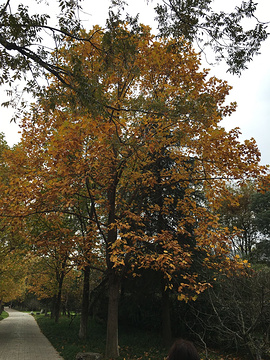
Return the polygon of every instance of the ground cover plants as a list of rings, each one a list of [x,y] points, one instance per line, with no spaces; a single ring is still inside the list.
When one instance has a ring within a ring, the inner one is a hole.
[[[88,337],[84,340],[78,338],[78,334],[80,319],[79,315],[72,319],[66,316],[60,317],[59,322],[55,323],[50,317],[42,315],[36,315],[35,317],[42,331],[52,344],[65,360],[75,360],[77,352],[97,352],[102,353],[105,345],[105,341],[106,329],[105,324],[99,324],[92,321],[89,324],[89,332]],[[168,351],[162,344],[160,335],[153,331],[146,331],[133,328],[119,327],[119,343],[121,356],[117,359],[122,360],[161,360],[165,359]],[[232,354],[223,354],[217,351],[207,349],[207,357],[204,350],[200,348],[201,358],[203,360],[247,360]]]
[[[8,317],[9,316],[7,312],[3,311],[2,312],[0,315],[0,321]]]

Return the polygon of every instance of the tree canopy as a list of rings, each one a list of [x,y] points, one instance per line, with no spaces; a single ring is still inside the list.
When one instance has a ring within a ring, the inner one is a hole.
[[[82,42],[91,43],[91,37],[83,37],[80,32],[84,25],[80,19],[80,12],[84,10],[85,4],[75,1],[60,0],[53,3],[53,13],[49,3],[43,14],[36,12],[35,4],[40,2],[35,0],[30,5],[21,4],[17,5],[11,0],[6,0],[0,7],[0,49],[1,63],[0,84],[6,84],[13,85],[14,81],[25,79],[25,90],[36,93],[40,91],[40,85],[38,81],[41,75],[46,78],[48,74],[52,74],[66,86],[74,86],[74,82],[66,83],[66,75],[70,74],[69,69],[60,62],[56,52],[66,41],[76,39]],[[199,49],[207,54],[208,48],[213,50],[219,60],[224,60],[227,64],[229,71],[238,75],[245,69],[254,56],[258,54],[262,43],[267,37],[267,24],[260,22],[256,15],[256,4],[251,0],[237,3],[234,11],[227,13],[215,10],[215,0],[163,0],[155,6],[159,31],[159,36],[172,36],[176,39],[182,36],[188,41],[196,45]],[[110,15],[119,18],[127,17],[131,21],[131,16],[125,13],[125,2],[112,0],[112,6],[110,10]],[[242,24],[244,20],[250,20],[248,26]],[[146,6],[154,6],[151,1]],[[52,55],[52,48],[57,50]],[[38,7],[47,4],[42,2]],[[90,7],[86,12],[92,12]]]
[[[196,300],[197,296],[214,283],[218,273],[229,275],[235,271],[244,272],[248,263],[231,254],[231,237],[235,235],[220,224],[215,212],[224,201],[230,202],[232,196],[226,187],[229,180],[240,184],[248,178],[260,177],[266,170],[259,165],[260,153],[253,138],[240,144],[238,128],[227,132],[219,122],[235,110],[235,104],[224,105],[231,86],[225,82],[209,75],[201,66],[200,59],[192,44],[198,43],[204,52],[208,44],[220,58],[226,57],[230,72],[240,73],[259,50],[261,42],[267,38],[266,25],[256,21],[255,30],[247,31],[239,24],[242,18],[255,18],[255,3],[246,1],[231,14],[213,12],[210,0],[184,1],[164,0],[156,8],[160,34],[155,37],[148,26],[139,24],[137,18],[124,14],[124,1],[112,1],[116,10],[109,12],[106,27],[95,26],[90,30],[83,28],[78,16],[79,3],[63,0],[59,1],[58,25],[49,24],[49,14],[31,14],[27,6],[20,5],[14,10],[11,0],[0,7],[0,45],[1,65],[0,84],[17,82],[24,78],[27,90],[36,95],[36,101],[22,119],[22,140],[15,148],[5,150],[4,163],[8,170],[8,181],[1,181],[1,219],[27,219],[23,225],[27,245],[37,250],[41,258],[40,263],[55,267],[59,299],[64,276],[73,264],[82,269],[89,282],[89,266],[103,272],[108,284],[108,312],[106,357],[117,357],[119,353],[118,342],[118,304],[122,280],[128,271],[135,276],[146,268],[156,272],[163,287],[163,294],[176,293],[179,300]],[[41,89],[37,81],[42,75],[48,84]]]
[[[260,176],[263,170],[258,164],[260,155],[254,140],[239,143],[237,130],[226,131],[218,123],[235,109],[235,104],[223,105],[230,88],[227,83],[209,76],[206,70],[200,70],[199,58],[185,38],[155,39],[148,26],[122,22],[112,18],[105,31],[96,25],[90,32],[82,31],[79,37],[90,38],[92,42],[67,41],[61,49],[57,49],[58,62],[70,70],[64,78],[64,84],[77,80],[71,87],[62,86],[63,82],[53,78],[49,87],[22,122],[22,142],[6,156],[10,174],[9,185],[1,184],[5,196],[2,200],[2,216],[22,217],[39,214],[64,214],[73,224],[70,243],[87,252],[89,263],[96,261],[106,267],[109,297],[108,314],[107,356],[118,356],[117,324],[118,302],[121,280],[127,269],[135,273],[141,268],[150,268],[161,273],[167,288],[176,290],[180,300],[194,299],[212,283],[216,272],[229,273],[235,269],[244,270],[246,263],[230,255],[230,235],[226,228],[222,228],[212,210],[229,196],[225,185],[230,178],[242,183],[243,178]],[[154,225],[159,218],[161,225]],[[61,230],[59,241],[63,235]]]
[[[256,10],[257,4],[250,0],[237,3],[234,10],[227,13],[221,9],[220,11],[215,11],[215,1],[211,0],[163,0],[156,8],[158,18],[160,33],[163,35],[183,36],[190,41],[195,43],[203,52],[209,47],[215,52],[217,61],[224,60],[228,67],[228,71],[234,74],[240,74],[247,66],[254,56],[258,54],[262,43],[268,37],[267,28],[267,24],[260,22],[256,16]],[[254,19],[250,28],[242,23],[247,19]]]

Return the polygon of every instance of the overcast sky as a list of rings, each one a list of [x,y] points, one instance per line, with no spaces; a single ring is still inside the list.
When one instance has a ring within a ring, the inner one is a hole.
[[[240,139],[242,140],[254,137],[262,154],[262,164],[270,164],[270,102],[270,38],[262,45],[261,54],[255,57],[253,61],[248,65],[248,69],[244,71],[240,78],[236,76],[228,75],[224,66],[218,65],[211,68],[211,74],[228,81],[233,87],[227,101],[236,101],[238,105],[236,112],[231,117],[224,120],[222,124],[227,129],[235,127],[240,127],[242,134]],[[85,27],[89,28],[96,23],[103,25],[106,18],[109,0],[84,0],[88,5],[87,12],[81,16]],[[0,110],[0,131],[5,133],[9,145],[11,146],[19,141],[20,137],[17,125],[9,122],[11,115],[10,111],[2,108]],[[153,2],[146,6],[146,0],[129,0],[129,11],[133,13],[140,13],[140,22],[154,26],[153,19],[155,15],[153,9]],[[270,21],[270,0],[257,0],[257,16],[262,21]],[[223,10],[231,9],[236,5],[242,2],[239,0],[215,0],[215,6]],[[4,93],[0,89],[0,94]],[[3,94],[0,99],[3,100]]]

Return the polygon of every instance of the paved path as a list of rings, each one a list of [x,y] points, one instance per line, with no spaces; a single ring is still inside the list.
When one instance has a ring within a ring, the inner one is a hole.
[[[46,337],[41,332],[35,320],[31,315],[7,308],[4,309],[9,313],[9,317],[1,321],[0,322],[0,360],[56,360],[63,359],[56,351]]]

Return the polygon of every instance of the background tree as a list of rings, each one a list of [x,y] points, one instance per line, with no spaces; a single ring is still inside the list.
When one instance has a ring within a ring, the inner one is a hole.
[[[259,240],[259,229],[256,225],[256,216],[253,209],[253,198],[256,191],[256,185],[253,181],[237,186],[232,185],[228,187],[228,191],[232,193],[232,197],[229,201],[225,202],[219,210],[221,222],[230,229],[231,233],[235,232],[236,227],[239,231],[233,239],[233,247],[235,252],[246,258],[249,257],[254,246]]]
[[[0,219],[0,308],[2,308],[2,304],[20,297],[24,293],[26,276],[26,264],[28,260],[28,248],[26,242],[25,234],[23,228],[23,222],[19,219],[13,219],[2,217]],[[0,187],[6,189],[9,185],[10,175],[8,166],[5,160],[5,153],[8,151],[12,151],[7,144],[3,135],[1,132],[0,137]],[[5,207],[2,202],[0,204],[1,211],[2,213]]]
[[[0,274],[0,306],[13,300],[19,299],[23,297],[25,290],[26,286],[27,270],[27,260],[25,256],[25,253],[17,249],[17,250],[14,249],[12,250],[6,246],[5,249],[1,248],[0,257],[1,255]]]
[[[259,191],[253,194],[252,208],[255,214],[255,221],[256,225],[259,230],[264,236],[268,238],[270,233],[270,223],[269,219],[270,211],[270,201],[269,203],[270,197],[270,193],[269,191],[263,192],[259,192]]]
[[[269,191],[258,191],[253,194],[251,207],[254,213],[254,218],[255,224],[259,233],[257,243],[255,248],[252,253],[252,261],[269,263],[270,257],[270,244],[269,240],[270,230],[270,223],[269,219],[270,211],[269,201],[270,199],[270,195]]]
[[[32,270],[32,292],[36,286],[36,292],[41,299],[45,293],[45,297],[50,297],[53,301],[53,305],[51,309],[51,315],[55,318],[55,322],[58,322],[61,308],[62,292],[65,277],[71,270],[75,264],[74,260],[76,239],[73,229],[69,227],[68,219],[60,214],[54,214],[39,214],[38,218],[32,219],[28,225],[30,229],[29,243],[32,248],[32,253],[37,259],[37,266],[33,266]]]
[[[269,191],[260,191],[260,186],[253,180],[237,186],[233,185],[228,187],[228,191],[234,196],[230,200],[223,203],[221,208],[218,210],[221,221],[223,225],[227,226],[232,233],[235,232],[235,236],[233,238],[233,246],[235,253],[239,253],[243,257],[249,258],[253,263],[262,260],[262,259],[267,260],[269,252],[268,248],[269,222],[269,214],[268,205]],[[234,231],[238,228],[238,232]]]

